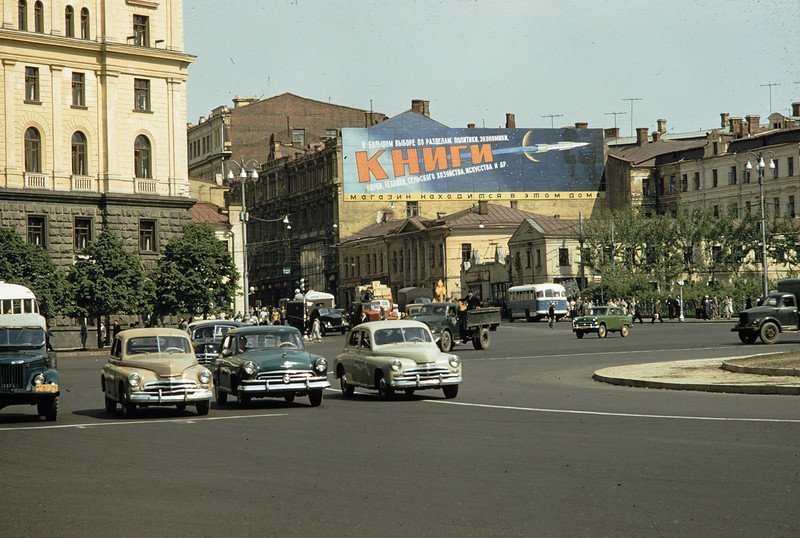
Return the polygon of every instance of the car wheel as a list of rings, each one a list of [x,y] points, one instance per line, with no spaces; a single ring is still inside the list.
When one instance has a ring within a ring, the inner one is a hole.
[[[207,400],[201,401],[196,402],[195,406],[196,412],[198,416],[203,416],[208,415],[210,407],[210,402]]]
[[[452,351],[453,345],[452,336],[449,330],[444,330],[441,335],[439,345],[441,351],[446,353]]]
[[[620,330],[620,334],[623,338],[628,336],[629,334],[629,326],[627,325],[623,325]]]
[[[459,389],[459,385],[447,385],[442,388],[445,399],[455,399],[458,394]]]
[[[129,397],[124,391],[121,396],[121,404],[122,412],[123,416],[127,418],[131,418],[135,417],[137,409],[136,408],[136,404],[130,402]]]
[[[408,389],[404,389],[404,394],[409,397],[413,396],[415,393],[415,389],[410,388]]]
[[[752,344],[755,342],[759,335],[751,333],[739,332],[739,338],[742,343],[747,344]]]
[[[239,404],[243,406],[247,406],[251,404],[252,398],[250,395],[247,395],[240,391],[238,394],[238,400]]]
[[[317,407],[321,405],[323,398],[323,389],[318,389],[309,392],[308,396],[309,398],[309,402],[312,407]]]
[[[345,335],[346,329],[342,328],[340,331],[341,335]]]
[[[481,328],[478,335],[473,339],[473,347],[477,350],[484,350],[488,349],[490,344],[490,340],[489,331],[485,328]]]
[[[575,333],[577,338],[580,339],[582,339],[583,338],[585,333],[582,331],[576,331]]]
[[[104,399],[105,401],[105,409],[108,414],[112,414],[112,415],[116,413],[116,401],[112,398],[106,394]]]
[[[386,399],[391,398],[394,394],[394,390],[388,383],[385,377],[380,373],[376,382],[376,386],[379,396]]]
[[[284,399],[286,403],[290,403],[294,402],[295,398],[295,393],[288,393],[284,395]]]
[[[187,407],[187,404],[183,403],[179,404],[177,404],[176,407],[178,411],[185,411]]]
[[[354,394],[355,387],[347,383],[344,371],[342,371],[340,377],[339,376],[340,382],[340,388],[343,396],[348,398],[353,396]]]
[[[42,399],[37,402],[37,411],[38,415],[44,417],[48,421],[54,421],[57,419],[58,409],[58,397],[52,397],[50,398]]]
[[[762,325],[760,332],[760,337],[763,343],[768,344],[773,344],[777,342],[779,337],[779,331],[778,327],[775,323],[771,322],[767,322]]]
[[[214,388],[214,395],[216,403],[220,405],[225,405],[227,402],[228,394],[220,390],[219,384],[215,383]]]
[[[598,328],[597,333],[599,338],[605,338],[607,335],[607,330],[605,325],[601,324]]]

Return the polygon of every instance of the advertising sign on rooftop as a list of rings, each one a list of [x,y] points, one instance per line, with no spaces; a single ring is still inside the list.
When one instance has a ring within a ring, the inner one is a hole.
[[[598,197],[604,169],[603,130],[570,128],[550,129],[462,129],[448,128],[430,120],[434,125],[414,125],[390,120],[368,129],[343,128],[344,201],[441,200],[469,200],[482,199],[505,200],[543,200]]]

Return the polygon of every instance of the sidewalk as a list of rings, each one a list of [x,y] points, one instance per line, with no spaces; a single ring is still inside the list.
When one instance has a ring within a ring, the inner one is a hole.
[[[595,372],[593,378],[598,381],[618,385],[636,387],[679,390],[755,394],[767,394],[800,395],[800,354],[768,354],[724,359],[707,359],[676,361],[605,368]]]

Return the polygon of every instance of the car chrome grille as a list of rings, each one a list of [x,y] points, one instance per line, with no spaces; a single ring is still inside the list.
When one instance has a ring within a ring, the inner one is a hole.
[[[421,380],[432,379],[436,379],[442,376],[452,375],[447,367],[431,367],[429,368],[414,368],[408,369],[403,372],[403,377],[417,377]]]
[[[5,390],[24,389],[26,385],[25,378],[26,369],[24,364],[0,364],[0,390]]]
[[[288,376],[288,383],[301,383],[307,380],[311,380],[316,377],[311,370],[275,370],[277,371],[262,372],[257,375],[256,379],[260,381],[279,381],[286,382],[286,376]]]
[[[163,396],[184,394],[188,392],[194,392],[198,387],[197,382],[185,379],[170,379],[146,383],[144,386],[144,392],[155,394],[160,394]]]
[[[740,313],[739,318],[739,326],[745,326],[748,322],[748,314],[744,313]]]

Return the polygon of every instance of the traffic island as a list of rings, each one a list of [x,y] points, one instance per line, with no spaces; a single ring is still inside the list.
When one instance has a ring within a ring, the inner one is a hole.
[[[597,381],[617,385],[644,388],[751,394],[767,394],[800,395],[800,376],[785,373],[800,369],[800,364],[787,360],[780,362],[782,370],[781,375],[775,375],[778,370],[778,366],[771,366],[774,355],[743,357],[731,359],[703,359],[654,363],[612,367],[596,371],[592,377]],[[766,374],[741,371],[732,371],[723,364],[733,364],[736,369],[739,360],[746,361],[737,367],[750,368],[767,368],[774,374]]]

